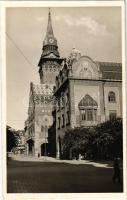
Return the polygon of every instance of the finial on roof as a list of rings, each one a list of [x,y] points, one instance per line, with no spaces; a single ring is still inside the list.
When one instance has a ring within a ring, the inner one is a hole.
[[[81,56],[81,52],[78,50],[73,46],[72,50],[69,56],[68,61],[69,65],[71,62],[72,64],[74,60],[78,60]]]
[[[71,57],[76,59],[80,57],[81,56],[81,52],[74,47],[73,47],[70,55]]]

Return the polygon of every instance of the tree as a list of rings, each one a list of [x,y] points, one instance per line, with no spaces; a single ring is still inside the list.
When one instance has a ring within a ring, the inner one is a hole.
[[[80,153],[86,157],[84,158],[93,159],[112,159],[112,158],[117,156],[122,157],[122,146],[123,148],[122,141],[122,119],[118,118],[118,119],[111,121],[107,121],[98,125],[94,127],[89,128],[83,127],[71,129],[67,131],[66,130],[65,136],[64,136],[62,141],[63,145],[63,157],[66,158],[70,159],[77,156]]]
[[[90,139],[92,139],[91,135],[90,135],[92,131],[92,129],[88,128],[86,128],[82,127],[84,128],[79,128],[71,129],[66,132],[64,137],[63,140],[63,147],[64,151],[63,151],[66,156],[66,158],[72,159],[71,158],[76,157],[80,154],[78,153],[85,154],[90,148],[89,149],[90,143],[91,142]]]
[[[14,132],[11,128],[12,127],[7,126],[6,130],[7,138],[6,136],[7,146],[7,152],[9,152],[15,147],[16,147],[17,142]]]
[[[96,128],[97,133],[100,135],[99,138],[100,141],[102,146],[103,152],[102,157],[104,157],[106,155],[108,155],[112,158],[117,156],[122,157],[123,141],[123,128],[122,119],[120,118],[118,118],[111,121],[110,120],[99,125]],[[105,151],[105,155],[104,156],[104,153]]]

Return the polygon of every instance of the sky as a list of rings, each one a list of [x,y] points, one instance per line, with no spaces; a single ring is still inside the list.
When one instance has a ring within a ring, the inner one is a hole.
[[[39,83],[38,64],[42,51],[42,45],[46,33],[48,17],[48,8],[40,7],[32,8],[19,7],[15,8],[7,8],[6,11],[6,65],[7,109],[7,125],[8,125],[16,129],[24,129],[24,122],[27,118],[28,107],[29,103],[29,98],[30,82]],[[57,8],[53,7],[51,10],[52,23],[54,34],[57,40],[59,50],[61,57],[68,57],[73,47],[80,50],[81,54],[91,57],[94,61],[117,62],[122,62],[121,31],[121,11],[120,7],[75,7]]]

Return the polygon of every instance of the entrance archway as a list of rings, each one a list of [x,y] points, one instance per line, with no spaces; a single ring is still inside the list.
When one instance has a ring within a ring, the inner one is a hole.
[[[33,156],[34,154],[34,141],[31,139],[27,141],[28,145],[28,155],[29,155]]]
[[[41,149],[41,156],[48,156],[50,152],[50,145],[47,143],[43,143],[43,145],[42,143],[40,147]]]

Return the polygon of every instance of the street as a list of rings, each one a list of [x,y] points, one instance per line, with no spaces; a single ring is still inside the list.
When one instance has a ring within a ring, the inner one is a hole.
[[[107,168],[97,167],[89,165],[80,165],[82,164],[77,165],[65,163],[41,162],[27,162],[11,160],[8,164],[7,169],[7,192],[10,193],[75,193],[98,192],[105,192],[103,193],[112,192],[122,192],[123,185],[118,183],[114,185],[112,181],[113,169],[111,168]]]

